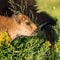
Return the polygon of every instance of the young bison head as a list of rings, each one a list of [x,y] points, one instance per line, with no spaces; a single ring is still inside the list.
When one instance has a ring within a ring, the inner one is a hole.
[[[12,18],[14,21],[14,26],[13,23],[10,25],[13,25],[9,32],[9,34],[10,34],[12,39],[13,39],[18,36],[36,36],[37,34],[37,26],[31,21],[29,17],[25,15],[20,14],[18,15],[13,15]]]

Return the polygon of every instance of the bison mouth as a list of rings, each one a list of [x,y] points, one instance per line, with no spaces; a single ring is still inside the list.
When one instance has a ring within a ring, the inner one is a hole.
[[[28,35],[21,35],[18,37],[22,38],[29,37],[37,36],[38,32],[38,30],[34,30],[36,31],[32,32],[32,34]]]
[[[22,38],[29,37],[37,36],[38,33],[37,32],[33,32],[32,34],[28,36],[26,35],[21,35],[18,37]]]
[[[28,36],[24,35],[20,35],[20,37],[18,34],[16,38],[10,41],[10,43],[11,43],[16,40],[20,38],[24,38],[31,37],[37,36],[38,34],[37,30],[35,31],[30,35]]]
[[[37,36],[37,33],[39,32],[36,31],[32,33],[31,36]]]

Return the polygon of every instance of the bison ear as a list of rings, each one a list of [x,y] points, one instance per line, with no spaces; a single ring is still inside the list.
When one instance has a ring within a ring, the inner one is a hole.
[[[23,20],[23,16],[25,15],[22,14],[18,14],[18,18],[19,20]]]
[[[18,15],[12,15],[12,16],[19,25],[21,22],[18,18]]]

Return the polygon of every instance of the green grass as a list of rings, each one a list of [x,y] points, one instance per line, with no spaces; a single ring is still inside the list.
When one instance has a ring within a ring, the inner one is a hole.
[[[51,44],[49,43],[49,41],[46,41],[45,43],[43,43],[45,41],[42,39],[41,40],[37,37],[20,38],[20,39],[18,38],[16,41],[12,42],[11,44],[13,44],[8,46],[8,44],[3,44],[3,46],[0,46],[0,58],[1,60],[33,60],[34,59],[34,60],[42,60],[42,59],[46,59],[46,52],[50,49],[49,46],[51,46]],[[42,43],[43,43],[43,44]]]
[[[50,47],[51,46],[50,42],[46,40],[44,44],[44,41],[45,35],[43,31],[41,31],[39,32],[39,36],[34,37],[20,38],[16,39],[16,40],[11,42],[11,44],[5,43],[2,44],[2,46],[0,46],[0,60],[60,60],[60,26],[59,28],[60,24],[60,0],[36,0],[39,11],[39,12],[42,11],[47,11],[52,17],[53,15],[53,17],[58,19],[57,24],[54,28],[58,36],[58,41],[54,44],[54,48],[53,46],[51,50]],[[1,39],[4,40],[5,39],[6,41],[6,37]]]

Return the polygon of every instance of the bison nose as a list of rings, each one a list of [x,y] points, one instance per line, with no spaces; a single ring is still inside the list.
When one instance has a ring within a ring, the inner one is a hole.
[[[30,35],[32,36],[36,36],[38,34],[38,30],[36,30]]]
[[[37,28],[34,32],[38,33],[38,29]]]

